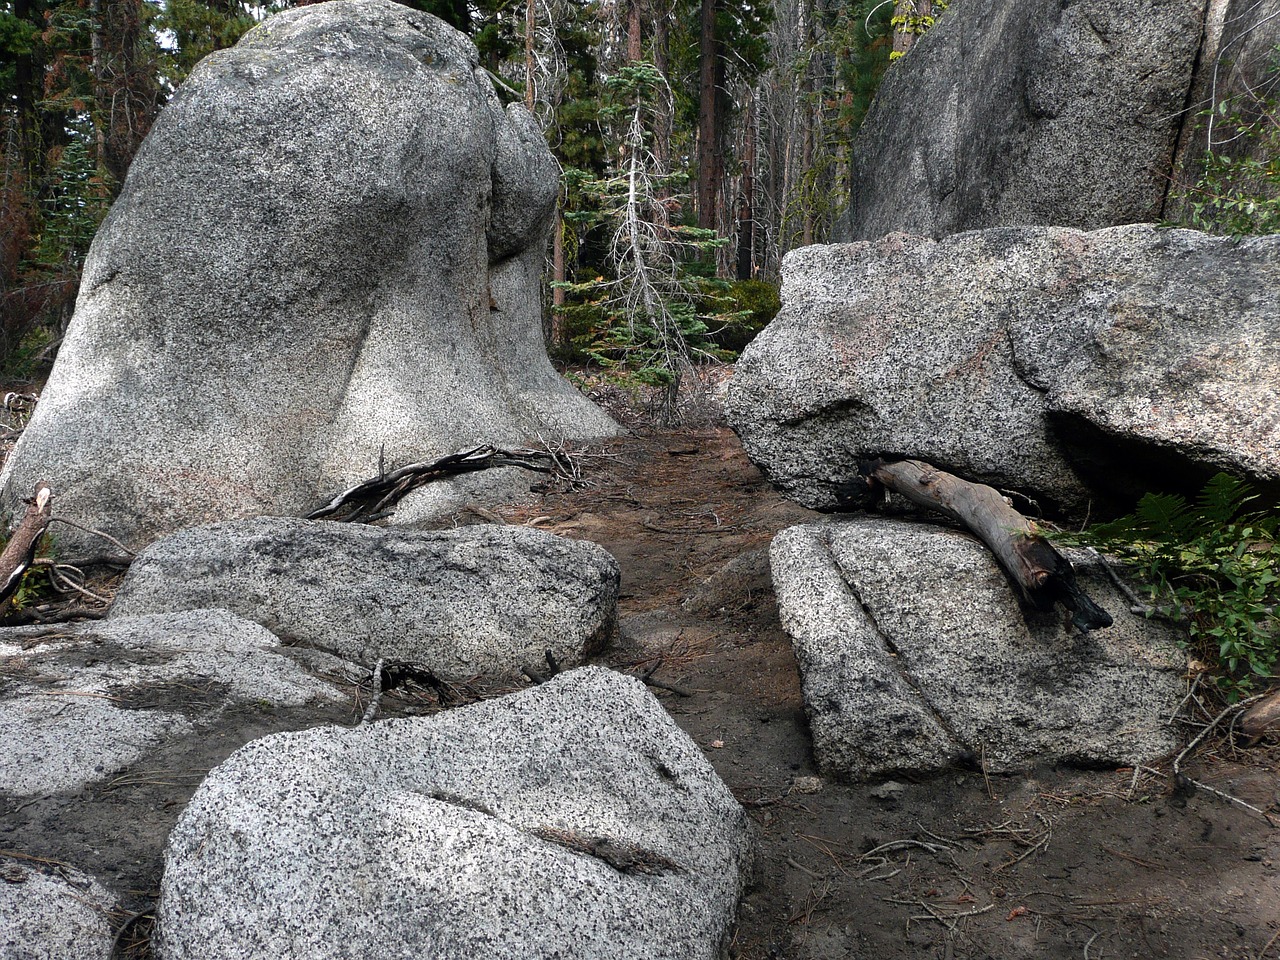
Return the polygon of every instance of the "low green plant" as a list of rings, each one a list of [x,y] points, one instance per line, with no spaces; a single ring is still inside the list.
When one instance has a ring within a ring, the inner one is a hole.
[[[1164,614],[1186,625],[1193,649],[1217,670],[1216,685],[1232,703],[1275,677],[1280,651],[1280,578],[1277,574],[1280,509],[1261,507],[1261,498],[1243,481],[1221,473],[1212,478],[1193,502],[1171,494],[1146,494],[1132,515],[1090,527],[1082,533],[1062,538],[1112,555],[1129,567],[1150,597],[1152,614]]]

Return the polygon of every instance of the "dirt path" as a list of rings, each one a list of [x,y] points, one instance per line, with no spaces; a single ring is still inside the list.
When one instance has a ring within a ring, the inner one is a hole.
[[[780,498],[746,459],[731,432],[724,428],[654,434],[615,445],[610,456],[588,463],[597,486],[582,492],[545,494],[538,503],[507,513],[507,519],[598,542],[615,554],[623,568],[620,646],[610,654],[611,665],[634,673],[659,665],[654,677],[687,690],[689,697],[658,690],[670,712],[701,746],[756,822],[761,846],[755,881],[746,898],[732,956],[745,960],[867,958],[1239,958],[1280,960],[1280,831],[1253,814],[1205,794],[1172,796],[1166,780],[1144,773],[1130,799],[1133,771],[1040,770],[1026,776],[997,777],[962,771],[926,782],[845,786],[820,780],[811,752],[795,659],[778,623],[765,552],[774,532],[815,515]],[[1231,757],[1210,754],[1192,774],[1263,809],[1280,813],[1276,765],[1280,752],[1274,745]]]
[[[626,439],[585,464],[595,486],[574,493],[550,492],[504,518],[600,543],[616,555],[623,569],[620,641],[606,656],[612,666],[635,674],[646,671],[689,695],[657,690],[672,715],[698,742],[751,815],[760,838],[756,877],[746,896],[731,955],[742,960],[837,960],[841,958],[1225,958],[1280,960],[1280,831],[1257,816],[1203,793],[1177,797],[1159,776],[1143,775],[1130,798],[1133,771],[1040,770],[1026,776],[998,777],[967,770],[919,783],[843,785],[821,780],[812,757],[796,662],[777,620],[766,550],[775,532],[815,515],[781,498],[748,462],[731,432],[722,428],[654,434]],[[340,717],[312,713],[229,716],[218,738],[201,738],[150,759],[153,769],[86,790],[83,796],[43,798],[0,823],[0,846],[73,861],[121,889],[128,911],[149,911],[155,896],[163,841],[202,773],[245,741],[273,730],[352,720],[364,707],[359,700]],[[1229,756],[1225,745],[1199,759],[1191,775],[1279,815],[1278,745]],[[387,695],[384,716],[437,711],[435,700]],[[148,957],[145,921],[130,928],[127,956]],[[510,684],[482,690],[488,696],[511,690]]]

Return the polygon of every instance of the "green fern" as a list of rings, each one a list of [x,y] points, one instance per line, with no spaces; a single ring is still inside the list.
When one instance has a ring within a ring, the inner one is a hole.
[[[1185,623],[1195,651],[1218,668],[1217,684],[1232,701],[1274,678],[1280,655],[1280,576],[1277,571],[1280,512],[1259,508],[1260,498],[1245,481],[1221,473],[1211,479],[1192,503],[1177,495],[1149,494],[1143,497],[1133,514],[1062,539],[1099,549],[1129,566],[1150,597],[1155,609]]]

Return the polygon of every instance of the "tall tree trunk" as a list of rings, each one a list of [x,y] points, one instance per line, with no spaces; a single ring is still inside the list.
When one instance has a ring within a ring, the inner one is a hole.
[[[719,181],[717,166],[719,130],[717,79],[718,45],[716,35],[716,0],[701,0],[701,24],[699,48],[700,70],[698,138],[697,212],[699,228],[716,229],[717,197]]]
[[[736,275],[739,280],[750,280],[754,274],[755,223],[754,218],[754,171],[756,159],[756,123],[754,98],[747,102],[744,120],[744,131],[743,170],[738,225],[738,241]]]
[[[671,141],[673,133],[673,120],[669,98],[664,97],[654,123],[653,152],[658,172],[665,177],[671,173]],[[670,27],[669,18],[672,12],[670,0],[655,10],[652,44],[652,56],[655,67],[670,87]],[[665,182],[657,191],[658,202],[665,207],[669,204],[673,189]]]
[[[566,269],[564,240],[563,200],[557,202],[553,227],[552,269],[553,273],[551,324],[550,342],[555,346],[564,346],[567,341],[567,332],[563,309],[566,301],[565,290],[560,285],[566,281]]]
[[[904,54],[911,48],[918,36],[917,18],[931,16],[933,8],[933,0],[895,0],[894,17],[898,22],[894,29],[893,44],[893,53]]]
[[[526,0],[525,37],[525,77],[526,81],[525,102],[527,109],[532,113],[536,102],[535,79],[535,41],[537,20],[536,0]]]
[[[814,243],[814,201],[812,183],[805,183],[813,169],[814,137],[814,118],[810,105],[806,103],[803,107],[803,132],[802,141],[801,172],[803,197],[802,202],[803,217],[802,224],[802,244],[806,246]]]
[[[109,0],[103,5],[104,92],[108,99],[105,123],[107,138],[105,165],[118,182],[122,182],[143,140],[149,131],[158,112],[160,101],[155,48],[144,19],[144,0]]]
[[[643,59],[642,0],[629,0],[627,10],[627,63],[637,63]]]
[[[106,84],[102,81],[105,71],[102,54],[102,36],[104,29],[102,18],[102,0],[89,0],[89,74],[93,81],[93,109],[90,114],[93,126],[94,164],[100,172],[107,168],[107,129],[111,124],[111,99],[107,94]]]
[[[45,65],[42,45],[33,45],[32,51],[16,55],[14,65],[15,81],[16,145],[21,161],[22,172],[31,189],[42,190],[47,170],[47,136],[50,132],[49,115],[38,106],[44,100],[43,77]],[[39,27],[43,27],[44,0],[15,0],[13,7],[14,18]]]

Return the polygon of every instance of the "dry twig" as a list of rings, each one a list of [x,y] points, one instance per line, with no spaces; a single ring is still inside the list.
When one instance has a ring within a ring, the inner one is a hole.
[[[379,658],[375,665],[371,677],[371,697],[358,725],[362,725],[371,721],[379,708],[383,691],[382,675],[384,662],[384,658]]]

